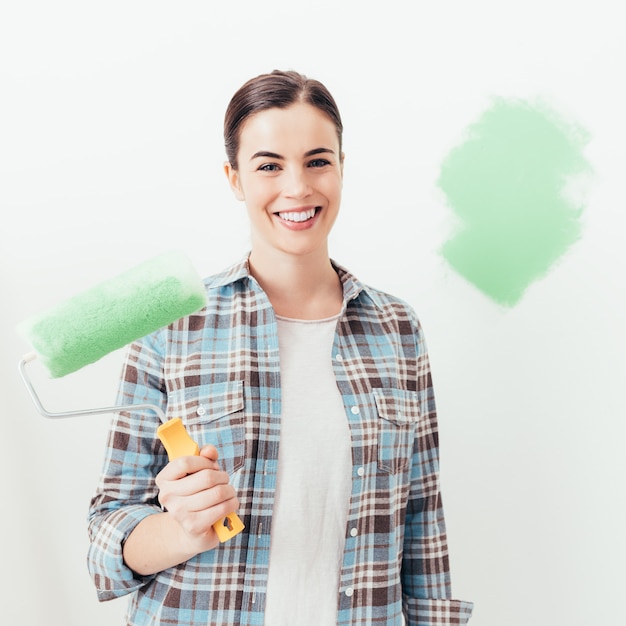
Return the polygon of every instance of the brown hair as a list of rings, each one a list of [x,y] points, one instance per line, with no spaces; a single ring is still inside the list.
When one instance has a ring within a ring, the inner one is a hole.
[[[227,108],[224,121],[224,136],[226,155],[233,169],[237,169],[237,155],[239,147],[241,127],[249,117],[261,111],[273,108],[285,108],[297,102],[302,102],[312,105],[326,114],[335,125],[341,152],[343,126],[336,102],[326,87],[320,82],[293,71],[275,70],[268,74],[263,74],[249,80],[234,94]]]

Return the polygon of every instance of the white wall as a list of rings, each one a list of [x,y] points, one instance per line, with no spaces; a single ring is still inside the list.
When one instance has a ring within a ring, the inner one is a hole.
[[[625,458],[626,293],[623,230],[626,128],[623,74],[626,49],[617,1],[435,2],[217,2],[59,2],[5,2],[0,13],[0,240],[2,312],[0,376],[4,406],[0,441],[2,529],[1,622],[15,626],[95,626],[122,622],[125,600],[99,605],[85,567],[87,507],[100,470],[107,416],[50,422],[36,413],[17,374],[16,361],[29,348],[13,332],[16,322],[166,249],[185,247],[201,273],[208,274],[239,258],[247,248],[247,225],[242,207],[231,196],[222,173],[221,117],[230,95],[247,78],[276,67],[297,69],[324,81],[337,97],[345,120],[346,177],[343,210],[332,241],[332,255],[368,282],[408,299],[422,318],[431,352],[442,430],[442,479],[447,512],[455,596],[476,602],[474,626],[621,624],[626,555]],[[596,174],[588,196],[583,239],[511,310],[498,307],[450,269],[436,251],[449,235],[450,218],[435,185],[441,161],[493,95],[543,99],[582,124],[592,135],[586,154]],[[53,410],[111,403],[122,354],[114,353],[91,367],[58,381],[37,380],[42,397]]]

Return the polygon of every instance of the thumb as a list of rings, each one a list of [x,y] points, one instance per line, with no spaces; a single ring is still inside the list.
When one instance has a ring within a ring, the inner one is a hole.
[[[217,462],[218,458],[219,458],[219,454],[215,446],[209,444],[204,446],[199,450],[199,455],[212,461]]]

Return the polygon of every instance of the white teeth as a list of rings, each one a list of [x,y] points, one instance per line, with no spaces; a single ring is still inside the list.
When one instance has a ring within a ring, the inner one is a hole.
[[[306,211],[296,212],[279,212],[278,214],[280,218],[288,221],[297,222],[303,222],[307,220],[312,218],[315,214],[315,208]]]

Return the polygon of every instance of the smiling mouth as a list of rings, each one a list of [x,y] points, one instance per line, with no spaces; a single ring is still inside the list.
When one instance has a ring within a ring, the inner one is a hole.
[[[282,219],[286,221],[300,223],[305,222],[313,218],[317,212],[321,207],[316,207],[308,210],[302,211],[278,212],[277,215]]]

